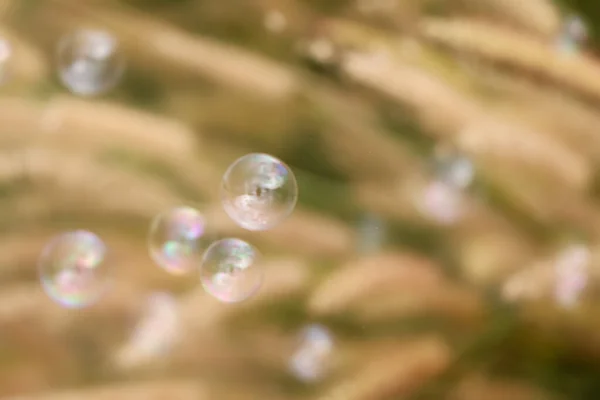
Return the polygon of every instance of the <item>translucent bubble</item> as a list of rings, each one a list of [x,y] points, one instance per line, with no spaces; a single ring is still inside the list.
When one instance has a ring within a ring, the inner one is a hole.
[[[265,15],[264,24],[267,30],[273,33],[280,33],[286,28],[287,24],[287,20],[284,14],[276,10],[271,10]]]
[[[57,64],[60,80],[73,93],[86,96],[97,95],[108,91],[115,87],[122,77],[125,67],[125,61],[116,38],[107,32],[99,30],[79,30],[61,40],[57,52]]]
[[[554,290],[554,294],[557,301],[562,307],[569,308],[575,306],[588,282],[588,272],[591,256],[589,249],[582,245],[574,245],[567,248],[559,255],[554,264],[556,280]]]
[[[298,192],[296,180],[290,168],[278,159],[270,155],[253,153],[242,157],[234,162],[225,173],[222,183],[222,201],[225,210],[232,220],[243,228],[253,231],[260,231],[269,229],[275,226],[285,219],[293,210],[297,202]]]
[[[259,252],[250,244],[239,239],[229,238],[214,242],[204,254],[201,267],[201,282],[205,290],[220,301],[231,303],[239,302],[248,299],[256,293],[262,284],[263,272]]]
[[[434,160],[434,170],[437,180],[454,187],[461,189],[466,189],[473,183],[475,175],[475,169],[473,164],[470,159],[458,153],[441,153],[436,156]]]
[[[471,160],[459,153],[448,149],[438,148],[433,161],[433,178],[416,200],[419,210],[427,217],[441,224],[449,225],[458,221],[464,213],[465,199],[465,191],[472,185],[475,175],[475,169]]]
[[[0,84],[6,83],[10,78],[12,74],[11,67],[12,69],[13,50],[10,42],[4,39],[0,38]]]
[[[455,187],[439,181],[433,181],[425,187],[423,192],[419,199],[417,199],[418,207],[422,214],[431,219],[441,224],[448,225],[455,223],[461,218],[464,212],[464,197],[462,192]]]
[[[299,346],[291,358],[289,366],[291,372],[300,380],[311,383],[321,379],[329,369],[334,345],[331,333],[324,327],[320,325],[310,325],[301,332]]]
[[[378,216],[373,214],[367,214],[359,221],[358,249],[361,254],[371,254],[377,252],[382,248],[385,241],[386,231],[386,226],[385,221]]]
[[[577,52],[587,39],[588,35],[588,29],[584,21],[579,16],[569,16],[566,20],[560,33],[557,39],[557,46],[560,52],[564,54],[573,54]]]
[[[89,306],[98,301],[107,290],[109,285],[108,272],[108,266],[105,259],[107,251],[105,246],[101,239],[91,232],[79,230],[62,234],[54,239],[45,247],[40,258],[38,266],[42,285],[47,294],[58,303],[69,308],[81,308]]]
[[[190,207],[178,207],[159,214],[152,222],[149,233],[148,242],[151,258],[160,266],[168,272],[174,274],[183,274],[191,271],[200,264],[202,255],[210,243],[207,232],[205,217],[197,210]]]

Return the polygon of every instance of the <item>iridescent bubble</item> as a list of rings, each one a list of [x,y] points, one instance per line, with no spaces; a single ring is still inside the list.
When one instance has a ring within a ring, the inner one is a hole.
[[[292,373],[299,379],[305,382],[312,383],[322,378],[326,373],[330,366],[334,343],[331,334],[328,329],[320,325],[310,325],[301,332],[300,339],[300,344],[290,360],[289,367]]]
[[[38,263],[39,272],[42,285],[47,294],[58,303],[69,308],[83,308],[91,305],[99,300],[106,292],[109,286],[109,269],[105,259],[107,251],[105,246],[101,239],[91,232],[80,230],[62,234],[51,241],[44,249]]]
[[[76,32],[63,38],[59,43],[57,53],[57,65],[60,81],[73,93],[86,96],[96,95],[104,93],[115,87],[122,77],[125,67],[125,61],[116,38],[106,31],[85,29]]]
[[[290,168],[277,158],[266,154],[253,153],[242,157],[237,160],[229,167],[224,175],[222,183],[222,200],[225,211],[233,221],[243,228],[253,231],[268,230],[283,221],[293,210],[297,202],[298,192],[296,180]]]
[[[182,274],[189,272],[200,264],[202,255],[210,243],[206,228],[206,221],[203,215],[196,209],[184,206],[165,211],[154,218],[149,231],[148,243],[151,257],[155,262],[169,273]]]
[[[250,244],[239,239],[227,238],[213,243],[204,254],[200,271],[201,282],[205,290],[211,295],[221,301],[228,303],[240,302],[249,298],[257,292],[263,282],[263,271],[259,252]]]

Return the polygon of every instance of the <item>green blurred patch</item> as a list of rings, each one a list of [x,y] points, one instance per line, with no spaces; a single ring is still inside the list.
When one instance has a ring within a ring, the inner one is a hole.
[[[197,189],[185,183],[180,180],[177,173],[171,168],[163,163],[148,158],[141,155],[132,153],[121,149],[108,149],[99,155],[98,160],[103,163],[124,168],[161,181],[180,195],[194,202],[205,200],[205,196]]]

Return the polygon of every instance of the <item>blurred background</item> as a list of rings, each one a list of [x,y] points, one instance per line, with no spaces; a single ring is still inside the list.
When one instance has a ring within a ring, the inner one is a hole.
[[[600,399],[600,179],[600,65],[596,56],[600,8],[598,1],[493,0],[1,0],[0,11],[0,399],[151,399],[479,400]],[[203,213],[216,237],[239,237],[253,244],[264,256],[264,283],[256,296],[238,304],[223,304],[203,291],[197,272],[175,277],[156,265],[148,254],[148,230],[155,215],[181,205],[192,205]],[[256,233],[241,229],[223,213],[219,191],[224,171],[237,158],[252,151],[272,154],[291,166],[299,185],[298,205],[290,217],[274,229]],[[76,229],[88,229],[103,238],[111,254],[112,290],[95,305],[81,310],[63,309],[44,293],[36,267],[41,251],[54,236]],[[116,37],[127,67],[113,90],[98,96],[72,95],[58,79],[64,63],[56,57],[60,39],[81,28],[106,30]]]

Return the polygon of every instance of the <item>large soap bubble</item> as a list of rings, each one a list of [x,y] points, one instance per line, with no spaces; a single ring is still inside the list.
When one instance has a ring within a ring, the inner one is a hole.
[[[298,196],[298,189],[295,177],[291,169],[280,160],[272,156],[265,154],[254,153],[242,157],[237,160],[229,167],[224,175],[222,183],[222,201],[225,210],[232,220],[243,228],[253,231],[260,231],[267,230],[277,225],[293,212]]]

